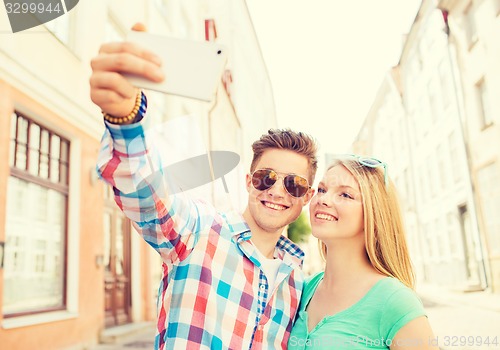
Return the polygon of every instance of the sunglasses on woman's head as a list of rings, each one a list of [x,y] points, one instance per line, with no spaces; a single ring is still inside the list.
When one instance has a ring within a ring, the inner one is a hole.
[[[294,174],[288,174],[283,177],[283,184],[285,189],[290,195],[294,197],[299,198],[305,195],[310,188],[308,180],[301,176]],[[252,184],[255,189],[262,191],[266,190],[272,187],[277,181],[280,177],[276,171],[269,169],[256,169],[252,174]]]
[[[388,184],[388,167],[387,163],[372,157],[366,157],[353,154],[344,154],[346,155],[337,156],[337,158],[353,158],[359,163],[364,166],[366,166],[372,168],[383,167],[384,171],[384,181],[386,188]]]

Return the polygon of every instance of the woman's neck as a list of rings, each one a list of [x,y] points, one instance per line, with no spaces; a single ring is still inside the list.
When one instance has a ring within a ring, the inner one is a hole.
[[[348,242],[341,242],[341,244],[330,244],[328,247],[328,253],[326,257],[326,263],[323,281],[325,287],[329,288],[334,286],[338,287],[351,285],[355,284],[359,285],[361,281],[380,276],[380,274],[371,264],[368,259],[364,246],[357,246]]]

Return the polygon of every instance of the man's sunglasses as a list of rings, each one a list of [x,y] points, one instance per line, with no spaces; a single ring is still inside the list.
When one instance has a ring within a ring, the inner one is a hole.
[[[283,183],[284,187],[289,194],[294,197],[299,198],[303,196],[307,193],[310,188],[309,184],[307,179],[301,176],[294,174],[288,174],[283,177]],[[280,177],[276,171],[269,169],[257,169],[251,174],[252,178],[252,184],[255,189],[262,191],[266,190],[272,187],[277,181]]]

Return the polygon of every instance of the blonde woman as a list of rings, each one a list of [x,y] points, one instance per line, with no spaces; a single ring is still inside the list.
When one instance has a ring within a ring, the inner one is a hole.
[[[435,339],[421,302],[414,290],[414,275],[409,257],[401,214],[394,187],[387,175],[387,165],[376,159],[351,155],[336,159],[327,170],[310,205],[310,216],[313,235],[320,240],[321,250],[326,263],[325,270],[313,276],[307,282],[302,296],[298,314],[288,344],[288,349],[420,349],[438,349]]]

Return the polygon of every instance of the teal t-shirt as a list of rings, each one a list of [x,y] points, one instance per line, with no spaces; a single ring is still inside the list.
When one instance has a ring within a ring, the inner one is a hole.
[[[308,329],[308,316],[305,310],[324,274],[320,272],[306,282],[302,296],[297,317],[288,342],[288,350],[317,349],[353,350],[374,349],[388,349],[391,341],[399,330],[410,321],[426,314],[421,301],[412,289],[408,288],[397,279],[389,277],[380,280],[356,303],[350,307],[331,316],[327,316],[318,323],[310,333]]]

